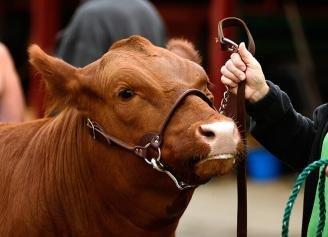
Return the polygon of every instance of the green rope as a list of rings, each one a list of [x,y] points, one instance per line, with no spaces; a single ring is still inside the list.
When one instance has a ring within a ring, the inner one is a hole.
[[[322,159],[310,164],[301,172],[297,178],[291,193],[288,199],[284,212],[282,224],[282,237],[288,237],[289,225],[290,218],[291,212],[295,202],[297,196],[308,175],[314,170],[322,166],[328,166],[328,160]],[[319,185],[318,192],[319,190],[319,203],[320,207],[319,222],[317,228],[317,237],[321,237],[324,229],[325,219],[326,215],[325,200],[325,177],[326,179],[325,173],[325,169],[320,172]]]
[[[321,237],[323,233],[325,222],[326,217],[326,213],[325,194],[325,176],[326,176],[325,172],[325,168],[321,170],[319,181],[319,189],[318,187],[319,194],[318,192],[319,198],[319,211],[320,209],[319,216],[319,223],[318,223],[316,236],[319,237]]]

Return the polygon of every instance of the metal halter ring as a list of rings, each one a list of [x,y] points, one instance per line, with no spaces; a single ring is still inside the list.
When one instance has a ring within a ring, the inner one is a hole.
[[[153,160],[158,161],[160,161],[161,157],[161,150],[158,146],[157,151],[158,155],[159,156],[150,158],[150,161],[148,158],[144,158],[145,162],[150,165],[153,165],[154,168]],[[145,147],[145,148],[149,147],[150,143],[148,143]]]

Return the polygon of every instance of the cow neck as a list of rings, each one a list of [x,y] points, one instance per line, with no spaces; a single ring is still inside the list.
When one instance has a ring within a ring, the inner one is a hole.
[[[75,109],[71,108],[67,108],[55,117],[48,119],[40,128],[36,136],[39,142],[35,144],[36,149],[42,150],[42,155],[45,159],[43,170],[40,170],[42,183],[38,195],[44,195],[37,198],[39,203],[45,205],[44,210],[51,219],[50,230],[55,224],[56,230],[65,233],[70,233],[74,236],[77,236],[81,225],[90,226],[89,217],[94,215],[94,203],[93,196],[89,193],[92,193],[92,186],[89,182],[91,174],[88,159],[91,147],[88,140],[90,140],[89,135],[84,129],[83,116]],[[37,156],[38,160],[42,157]]]
[[[173,236],[178,222],[188,205],[194,190],[192,189],[178,190],[168,178],[145,165],[138,159],[134,159],[135,155],[128,151],[115,146],[108,147],[102,143],[96,143],[94,146],[94,153],[92,168],[95,192],[100,204],[98,210],[105,219],[99,221],[106,222],[102,225],[119,228],[119,236],[129,236],[129,233],[138,233],[138,236],[151,236],[162,237]],[[116,236],[114,232],[113,236]]]
[[[161,149],[163,142],[164,133],[171,119],[176,111],[182,103],[186,97],[190,95],[194,95],[199,97],[209,104],[213,109],[214,107],[210,99],[201,91],[197,89],[188,89],[181,94],[171,108],[161,125],[158,133],[146,133],[140,140],[138,145],[131,145],[125,142],[118,138],[108,134],[98,123],[89,118],[88,117],[86,123],[90,130],[92,136],[95,140],[99,137],[103,138],[109,145],[113,144],[131,152],[138,157],[143,158],[146,163],[156,170],[163,173],[167,174],[175,184],[178,189],[182,190],[195,187],[195,185],[189,184],[179,179],[172,168],[164,162],[161,156]]]
[[[66,230],[76,236],[81,226],[90,232],[90,236],[127,236],[131,233],[139,233],[139,236],[159,237],[173,236],[179,220],[187,206],[193,193],[193,188],[182,191],[178,190],[166,177],[143,165],[138,159],[129,159],[129,155],[133,158],[134,154],[114,146],[109,149],[101,143],[95,143],[84,127],[84,120],[82,115],[74,109],[68,109],[49,121],[49,130],[55,130],[67,139],[60,142],[68,146],[54,153],[59,153],[60,160],[55,161],[57,166],[53,174],[57,177],[49,179],[55,180],[55,184],[48,187],[55,187],[56,191],[50,194],[57,193],[61,196],[51,197],[46,198],[53,201],[49,205],[49,215],[55,217],[53,221],[65,234]],[[68,154],[77,154],[73,161],[71,157],[61,157]],[[58,212],[64,212],[60,219],[56,218]],[[46,141],[48,145],[57,144],[53,141]],[[65,177],[58,177],[59,173],[65,175]],[[156,179],[156,184],[148,182]],[[129,161],[124,160],[121,156],[125,156]],[[74,146],[78,146],[80,150],[75,150]],[[72,148],[72,152],[63,151]],[[133,172],[139,169],[139,173]]]

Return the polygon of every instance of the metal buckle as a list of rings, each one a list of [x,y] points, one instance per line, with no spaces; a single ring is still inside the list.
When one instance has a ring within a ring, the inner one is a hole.
[[[170,171],[166,169],[164,164],[158,159],[152,158],[151,160],[151,164],[153,168],[160,172],[166,173],[173,181],[178,189],[181,190],[187,189],[188,188],[192,188],[196,186],[197,185],[189,185],[183,182],[184,181],[179,181]]]
[[[183,182],[178,180],[173,173],[172,173],[167,169],[166,165],[163,164],[161,160],[161,151],[159,147],[158,148],[157,147],[158,155],[159,156],[151,158],[150,160],[146,158],[144,158],[145,162],[153,167],[153,169],[154,169],[160,172],[167,174],[175,184],[176,186],[179,190],[183,190],[189,188],[195,187],[195,185],[189,185]],[[148,147],[149,145],[150,144],[145,145]]]
[[[154,160],[159,161],[161,157],[161,151],[159,147],[157,149],[158,156],[156,157],[155,157],[150,158],[150,161],[148,158],[144,158],[145,162],[150,165],[153,165],[153,161],[151,160]],[[150,143],[149,143],[143,148],[146,149],[150,146]]]
[[[89,127],[91,130],[92,128],[93,136],[94,141],[96,139],[95,130],[96,129],[95,126],[94,122],[89,119],[91,118],[87,118],[87,125],[86,123],[87,127]]]
[[[231,40],[227,38],[223,37],[221,43],[221,45],[223,45],[227,51],[232,52],[236,52],[234,53],[238,52],[238,44]]]

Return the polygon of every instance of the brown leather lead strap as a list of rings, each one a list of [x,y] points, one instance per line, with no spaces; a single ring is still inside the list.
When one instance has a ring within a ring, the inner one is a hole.
[[[237,237],[247,237],[247,197],[246,174],[246,157],[247,153],[246,134],[246,123],[245,100],[245,81],[238,84],[237,101],[237,122],[239,126],[240,135],[244,145],[244,150],[241,155],[237,165],[237,188],[238,194],[237,229]],[[224,19],[219,22],[218,27],[218,35],[222,50],[233,52],[238,52],[238,44],[228,38],[224,37],[223,29],[226,27],[233,26],[242,27],[246,32],[248,39],[248,49],[254,56],[255,50],[255,44],[251,34],[246,24],[241,19],[233,17],[229,17]]]
[[[238,85],[237,100],[237,121],[239,126],[239,130],[244,147],[244,151],[240,154],[239,160],[237,164],[237,187],[238,195],[237,228],[237,237],[247,237],[247,195],[246,172],[246,158],[247,154],[246,133],[246,125],[245,102],[245,80]]]
[[[234,17],[229,17],[221,20],[218,24],[218,38],[220,42],[222,50],[227,51],[234,52],[238,50],[238,46],[235,42],[230,39],[225,37],[224,34],[223,29],[230,26],[239,27],[243,28],[245,30],[248,40],[248,50],[253,56],[255,53],[255,44],[252,36],[247,26],[244,21],[238,18]]]

